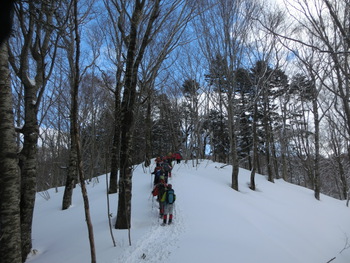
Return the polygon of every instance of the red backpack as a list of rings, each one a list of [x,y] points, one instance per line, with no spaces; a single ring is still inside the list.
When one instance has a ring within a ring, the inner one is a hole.
[[[155,196],[157,196],[159,192],[159,189],[157,184],[152,191],[152,195]]]

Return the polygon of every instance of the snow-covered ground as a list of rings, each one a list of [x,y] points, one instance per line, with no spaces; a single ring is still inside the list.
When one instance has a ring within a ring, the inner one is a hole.
[[[174,224],[161,227],[156,200],[151,196],[152,184],[151,172],[155,166],[145,169],[140,165],[135,168],[133,179],[131,245],[129,247],[128,230],[112,230],[116,243],[114,248],[109,228],[107,208],[106,185],[106,176],[102,176],[87,185],[93,226],[97,259],[97,263],[127,263],[140,262],[157,263],[161,262],[174,263],[217,263],[325,263],[330,261],[334,263],[350,263],[350,208],[346,207],[345,202],[321,195],[321,201],[317,201],[310,190],[278,180],[273,183],[268,182],[264,176],[256,175],[257,191],[251,191],[248,186],[250,173],[242,168],[239,175],[239,193],[230,188],[232,167],[204,160],[195,168],[191,162],[175,165],[171,182],[177,195],[175,207]],[[33,248],[36,252],[28,258],[27,263],[82,263],[91,262],[89,242],[80,187],[75,188],[72,207],[65,211],[60,210],[64,188],[59,188],[57,193],[52,189],[48,191],[50,199],[46,201],[42,194],[37,194],[33,226]],[[114,194],[109,196],[113,225],[116,217],[118,195]]]

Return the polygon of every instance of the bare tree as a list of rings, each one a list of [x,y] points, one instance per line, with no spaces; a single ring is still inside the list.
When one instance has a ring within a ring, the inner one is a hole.
[[[282,44],[293,53],[296,59],[300,61],[308,76],[313,84],[309,88],[309,101],[312,105],[309,109],[313,114],[313,127],[314,125],[312,148],[308,146],[309,140],[300,136],[296,142],[305,142],[306,148],[303,149],[313,150],[305,157],[306,151],[300,151],[304,156],[300,159],[308,167],[308,175],[315,191],[315,198],[319,199],[321,186],[320,177],[320,122],[322,118],[319,114],[320,103],[318,97],[320,90],[326,88],[338,95],[342,98],[345,112],[349,112],[349,108],[346,88],[347,77],[343,78],[348,70],[346,55],[344,51],[348,50],[348,39],[344,37],[344,30],[343,26],[346,22],[340,24],[341,17],[346,19],[349,14],[343,15],[341,10],[348,10],[349,6],[345,3],[331,5],[329,1],[301,1],[285,1],[289,13],[285,13],[284,18],[289,14],[289,28],[284,28],[284,32],[289,31],[288,35],[277,29],[264,24],[265,29],[271,32],[274,36],[278,36]],[[337,79],[337,85],[330,84],[335,83],[332,78]],[[302,117],[306,117],[304,111]],[[304,122],[306,126],[308,122]]]
[[[183,12],[183,7],[187,5],[187,1],[180,0],[169,3],[161,3],[161,1],[135,1],[133,4],[128,1],[122,1],[104,2],[112,19],[115,11],[119,17],[114,25],[118,25],[113,30],[115,42],[114,47],[117,54],[113,61],[117,67],[116,82],[118,86],[115,90],[116,106],[116,116],[120,115],[121,119],[120,132],[116,129],[113,147],[116,151],[111,160],[120,157],[120,170],[118,212],[116,224],[116,228],[125,229],[130,229],[130,214],[132,178],[132,167],[133,161],[131,158],[133,143],[134,123],[137,116],[134,112],[138,107],[140,96],[144,91],[152,87],[156,76],[161,64],[177,43],[178,37],[188,18],[188,13]],[[139,83],[139,71],[141,64],[146,56],[151,44],[156,44],[158,41],[156,35],[163,45],[155,54],[155,59],[149,65],[149,75]],[[160,34],[165,27],[168,31],[168,35]],[[124,87],[122,96],[119,95],[122,85]],[[111,175],[115,183],[117,175]],[[113,174],[116,174],[116,170],[112,164]],[[116,126],[118,122],[118,118],[116,118]],[[119,150],[118,143],[120,143],[120,153]],[[172,18],[171,14],[176,14]],[[170,26],[174,23],[173,27]]]
[[[69,161],[68,172],[65,185],[65,190],[62,202],[62,209],[68,209],[72,202],[72,196],[73,190],[78,182],[79,170],[78,154],[83,154],[83,152],[79,153],[77,151],[77,142],[74,133],[75,126],[81,123],[78,117],[76,125],[72,117],[76,109],[78,111],[79,105],[79,99],[78,102],[77,109],[72,106],[76,103],[72,93],[76,86],[79,86],[87,69],[91,65],[85,66],[83,70],[80,70],[80,58],[81,54],[77,54],[77,52],[81,52],[80,42],[80,32],[83,22],[87,22],[90,19],[89,14],[94,1],[86,0],[88,1],[80,1],[76,4],[79,5],[79,13],[78,11],[79,18],[75,18],[73,5],[77,3],[73,1],[68,2],[66,7],[67,17],[60,23],[67,23],[67,25],[61,33],[62,37],[62,48],[65,50],[69,69],[67,78],[69,85],[66,87],[70,89],[70,138]],[[78,20],[79,31],[75,29],[76,25],[74,20]],[[98,55],[93,52],[92,61],[94,61]],[[78,32],[79,36],[76,36]],[[83,95],[83,92],[79,93]],[[79,110],[83,110],[81,107]],[[79,69],[77,66],[78,63]]]
[[[130,229],[131,225],[131,200],[132,178],[132,162],[130,152],[131,154],[132,142],[132,133],[134,122],[134,112],[136,97],[137,79],[138,69],[152,33],[154,24],[159,15],[160,1],[156,0],[154,3],[150,3],[148,16],[149,18],[144,32],[140,32],[142,19],[144,15],[146,1],[140,1],[136,0],[134,8],[130,20],[129,44],[128,46],[125,71],[125,77],[123,98],[121,106],[122,119],[121,120],[121,129],[120,178],[119,187],[120,187],[118,203],[118,211],[116,223],[116,228],[121,229]],[[140,33],[142,33],[141,39],[138,38]]]
[[[75,57],[76,55],[75,64],[75,72],[74,84],[72,92],[72,103],[73,101],[72,110],[72,114],[73,134],[74,140],[76,144],[75,146],[77,154],[77,158],[79,175],[81,185],[81,189],[84,202],[85,214],[86,221],[88,229],[90,245],[91,259],[92,263],[96,262],[96,257],[94,241],[93,229],[90,214],[88,197],[85,185],[85,180],[83,170],[83,166],[81,152],[81,145],[79,133],[78,120],[78,95],[80,79],[80,38],[78,16],[78,0],[74,0],[74,30],[76,46]]]
[[[14,72],[21,82],[24,87],[24,114],[23,125],[18,131],[23,134],[23,146],[19,156],[19,164],[21,171],[21,220],[22,242],[22,258],[25,259],[32,246],[32,240],[31,236],[32,228],[33,211],[35,199],[36,187],[37,165],[37,146],[39,134],[38,111],[49,79],[53,69],[57,47],[56,43],[58,36],[53,25],[55,20],[55,11],[60,4],[60,1],[47,0],[39,2],[17,2],[16,15],[17,20],[15,34],[16,38],[11,39],[9,53],[9,59]]]
[[[324,184],[329,184],[330,195],[334,195],[333,190],[335,187],[337,190],[337,195],[339,199],[346,200],[348,196],[348,190],[349,188],[347,180],[348,174],[348,168],[349,164],[346,152],[348,147],[347,138],[343,135],[347,133],[344,126],[344,123],[339,121],[336,113],[332,112],[327,112],[326,117],[328,124],[329,129],[326,129],[327,133],[325,145],[329,145],[329,151],[328,149],[327,154],[329,161],[326,168],[328,168],[325,172],[327,175],[332,174],[334,175],[334,181],[324,180]]]
[[[69,65],[69,83],[71,95],[70,116],[70,149],[69,172],[67,178],[64,196],[62,202],[62,209],[67,209],[71,204],[73,189],[79,177],[84,205],[85,217],[87,226],[90,245],[91,258],[91,262],[96,262],[96,257],[94,237],[93,228],[90,215],[89,203],[85,180],[81,141],[79,115],[79,102],[78,98],[82,77],[85,74],[81,70],[80,60],[81,56],[81,27],[82,23],[87,17],[91,8],[93,1],[87,1],[71,0],[66,7],[68,26],[62,35],[63,39],[64,47],[66,51]]]
[[[108,14],[108,17],[103,24],[109,24],[105,33],[108,43],[108,58],[116,68],[116,72],[114,73],[115,83],[114,88],[108,87],[114,96],[114,104],[113,115],[114,119],[113,124],[113,140],[111,148],[110,162],[111,162],[110,180],[108,192],[111,194],[118,192],[118,174],[120,166],[120,152],[121,120],[121,91],[124,84],[123,75],[124,71],[126,46],[124,31],[119,29],[124,27],[126,13],[126,9],[122,1],[115,0],[109,1],[104,0],[104,5]]]
[[[228,123],[230,162],[233,166],[232,175],[232,188],[238,191],[238,184],[239,162],[237,152],[237,140],[236,133],[238,128],[237,121],[238,108],[235,105],[236,83],[234,71],[241,66],[242,60],[242,55],[244,44],[247,38],[247,34],[251,17],[256,10],[252,1],[222,1],[207,1],[201,5],[200,15],[199,16],[201,21],[197,27],[197,34],[202,35],[200,44],[202,48],[203,52],[209,63],[216,61],[220,56],[223,64],[221,69],[215,69],[222,74],[222,79],[217,79],[217,83],[219,95],[219,107],[223,106],[227,115]],[[214,68],[218,65],[213,65]]]
[[[145,99],[147,101],[146,120],[146,131],[145,162],[149,164],[153,152],[151,140],[152,126],[152,105],[156,104],[155,99],[162,97],[155,91],[156,87],[161,87],[161,92],[167,95],[163,98],[175,99],[176,89],[168,87],[167,80],[170,74],[173,75],[173,72],[168,75],[168,73],[160,74],[161,71],[167,71],[168,67],[174,63],[178,59],[178,55],[176,49],[190,41],[188,37],[184,32],[189,22],[194,17],[193,12],[195,5],[192,6],[185,1],[175,1],[167,8],[167,12],[162,19],[161,26],[158,26],[157,39],[152,40],[152,45],[146,51],[145,58],[141,64],[140,89],[140,97],[138,105],[142,105]],[[168,150],[173,151],[178,150],[178,128],[176,116],[167,116],[168,130],[170,137],[168,140],[171,144]],[[174,105],[166,105],[167,108],[174,110]]]

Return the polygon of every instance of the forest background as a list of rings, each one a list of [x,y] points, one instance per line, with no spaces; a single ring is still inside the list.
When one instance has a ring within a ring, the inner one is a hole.
[[[7,43],[0,46],[0,167],[2,172],[0,180],[0,255],[4,262],[23,262],[31,249],[31,227],[36,192],[66,185],[61,209],[68,209],[71,204],[72,193],[77,183],[81,184],[84,197],[92,258],[94,254],[93,233],[89,218],[88,198],[84,185],[92,178],[110,171],[109,193],[119,193],[118,212],[115,228],[130,229],[132,176],[132,165],[143,162],[148,166],[152,157],[180,151],[185,160],[211,159],[218,162],[232,164],[232,188],[238,191],[239,167],[251,170],[250,189],[255,190],[255,172],[267,175],[269,181],[279,178],[314,190],[315,198],[319,200],[321,192],[340,199],[348,199],[350,115],[349,65],[350,23],[349,1],[307,0],[287,0],[280,3],[249,0],[176,0],[172,1],[148,0],[44,0],[40,1],[16,1],[12,34]]]

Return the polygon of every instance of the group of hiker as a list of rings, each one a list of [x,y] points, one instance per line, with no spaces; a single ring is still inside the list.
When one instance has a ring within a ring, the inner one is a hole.
[[[171,172],[173,167],[172,162],[175,160],[178,165],[181,161],[182,157],[180,153],[176,153],[174,154],[170,153],[167,155],[162,157],[158,157],[155,159],[156,165],[155,170],[150,174],[154,175],[152,195],[158,199],[156,199],[159,204],[159,217],[163,219],[162,225],[171,224],[173,220],[174,203],[176,199],[176,196],[172,184],[168,183],[168,180],[171,176]]]
[[[176,161],[177,164],[181,164],[180,163],[182,159],[182,156],[180,152],[176,152],[174,153],[170,152],[166,155],[161,157],[162,156],[158,156],[155,161],[156,163],[169,162],[170,164],[174,161]]]

